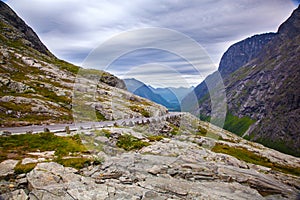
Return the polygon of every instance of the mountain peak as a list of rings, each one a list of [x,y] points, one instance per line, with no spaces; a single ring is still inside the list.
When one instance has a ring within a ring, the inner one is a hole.
[[[297,9],[295,9],[289,18],[279,27],[278,32],[282,38],[286,36],[290,38],[298,36],[300,32],[300,4]]]
[[[6,39],[14,41],[21,41],[23,45],[29,46],[40,52],[49,56],[53,56],[52,55],[45,45],[41,42],[39,38],[35,32],[6,4],[4,2],[0,1],[0,20],[1,30],[2,34]]]

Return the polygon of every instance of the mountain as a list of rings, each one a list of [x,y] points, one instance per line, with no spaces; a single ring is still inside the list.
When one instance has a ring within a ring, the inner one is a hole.
[[[111,74],[103,71],[88,69],[84,69],[66,62],[55,57],[45,46],[40,40],[34,31],[11,9],[7,6],[4,2],[0,1],[0,81],[0,126],[19,126],[35,124],[66,123],[77,121],[94,120],[106,120],[117,119],[125,117],[129,118],[135,116],[148,116],[156,114],[162,114],[166,112],[166,108],[147,100],[131,94],[126,89],[124,82]]]
[[[256,57],[261,52],[263,48],[267,43],[273,39],[276,34],[274,33],[265,33],[267,34],[256,35],[236,43],[230,46],[228,50],[224,53],[221,59],[218,70],[219,73],[216,72],[210,75],[202,82],[195,88],[191,95],[195,95],[199,100],[207,96],[209,93],[206,82],[214,83],[218,82],[218,74],[220,74],[222,78],[227,78],[231,74],[250,61],[251,59]],[[186,100],[190,99],[187,94]],[[213,84],[216,85],[218,84]]]
[[[22,19],[18,17],[16,13],[7,5],[1,1],[0,6],[0,17],[2,30],[1,35],[5,37],[0,40],[6,39],[5,38],[9,40],[8,42],[12,45],[16,45],[16,46],[21,43],[24,45],[31,47],[35,49],[40,52],[50,56],[52,56],[52,55],[45,45],[41,42],[37,35]],[[11,29],[15,30],[11,33],[10,31]],[[5,27],[5,26],[9,24],[9,27]]]
[[[177,88],[173,87],[161,88],[154,88],[150,86],[148,86],[154,93],[158,94],[162,97],[168,102],[169,106],[168,105],[169,110],[174,111],[181,111],[181,102],[184,97],[194,89],[194,87],[187,88],[183,87],[179,87]]]
[[[164,106],[168,108],[168,109],[172,109],[171,104],[160,95],[156,93],[146,85],[144,83],[133,78],[129,79],[124,79],[124,81],[128,90],[134,94],[139,96],[150,100],[154,102]]]
[[[155,88],[149,85],[150,86],[148,86],[142,82],[137,80],[133,78],[129,79],[124,79],[124,81],[128,90],[134,94],[148,99],[152,101],[162,105],[168,108],[169,111],[179,111],[181,110],[180,103],[183,97],[190,92],[193,88],[194,87],[188,88],[181,87],[177,88],[172,88],[174,87],[166,88]]]
[[[155,88],[149,85],[148,87],[156,94],[160,95],[166,102],[167,100],[168,105],[168,109],[171,111],[180,111],[180,103],[176,96],[173,92],[173,91],[168,88]]]
[[[172,91],[176,96],[178,99],[180,103],[184,97],[189,93],[194,90],[194,86],[193,86],[188,88],[184,87],[180,87],[174,88],[176,87],[168,87],[168,89]]]
[[[223,56],[218,70],[223,78],[226,92],[228,111],[225,122],[224,128],[243,136],[251,140],[259,142],[265,145],[293,155],[300,156],[300,139],[299,135],[300,107],[299,73],[300,41],[300,8],[298,7],[287,20],[279,28],[277,33],[273,34],[265,34],[258,36],[254,36],[232,46],[228,50]],[[193,109],[199,109],[203,118],[208,119],[211,111],[209,94],[204,81],[194,89],[194,91],[200,104],[199,108],[191,107]],[[211,81],[217,74],[216,72],[208,77],[205,81]],[[216,83],[215,88],[221,87],[219,83]],[[185,101],[189,100],[187,95]]]
[[[228,50],[224,53],[220,61],[219,67],[218,70],[223,78],[227,77],[254,58],[256,58],[261,52],[265,45],[269,43],[276,35],[275,33],[264,33],[266,34],[255,35],[251,37],[236,43],[234,45],[230,46]]]
[[[202,121],[188,113],[167,113],[166,108],[126,91],[123,81],[108,73],[93,69],[84,69],[58,59],[49,52],[32,45],[39,42],[25,39],[25,35],[0,15],[0,122],[2,126],[15,126],[41,124],[37,126],[0,128],[0,199],[49,199],[53,200],[76,199],[205,199],[217,200],[222,199],[253,199],[257,200],[272,199],[298,199],[300,190],[300,158],[285,154],[244,139],[210,123]],[[90,121],[76,130],[67,125],[64,130],[49,127],[47,123],[75,122]],[[43,132],[32,134],[31,128],[42,128]],[[90,120],[113,120],[113,122],[94,123]],[[7,6],[5,13],[14,13]],[[14,134],[16,130],[21,130],[21,134]]]
[[[187,88],[183,87],[179,87],[177,88],[173,87],[161,88],[154,88],[150,86],[148,87],[154,92],[161,95],[163,97],[168,101],[171,102],[181,102],[181,101],[186,95],[192,91],[193,91],[194,87]]]

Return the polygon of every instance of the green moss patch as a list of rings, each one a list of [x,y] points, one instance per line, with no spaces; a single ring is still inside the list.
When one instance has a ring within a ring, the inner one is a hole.
[[[36,163],[31,163],[22,165],[21,162],[21,160],[16,166],[14,169],[15,173],[18,174],[22,174],[27,173],[34,169],[34,167],[38,164]]]
[[[54,161],[64,166],[65,167],[71,167],[77,169],[81,169],[85,167],[90,166],[92,164],[93,160],[88,158],[69,158],[65,159],[58,159]]]
[[[148,136],[147,139],[151,142],[159,141],[163,139],[164,137],[160,135],[151,135],[153,136]]]
[[[202,126],[198,126],[198,132],[196,133],[197,135],[206,136],[207,132],[208,132],[206,128]]]
[[[150,143],[143,141],[131,135],[127,134],[126,134],[119,137],[117,142],[116,145],[121,148],[122,148],[127,151],[133,150],[137,150],[150,145]]]

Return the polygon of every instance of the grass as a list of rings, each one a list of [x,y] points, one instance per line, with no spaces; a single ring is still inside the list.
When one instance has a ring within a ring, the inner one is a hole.
[[[57,66],[62,69],[66,70],[74,74],[78,74],[76,73],[78,72],[80,68],[79,67],[65,61],[55,58],[54,60],[50,60],[49,63],[51,63]]]
[[[153,136],[148,136],[147,139],[151,142],[159,141],[163,139],[164,137],[165,136],[157,135],[151,135]]]
[[[81,142],[81,138],[77,135],[69,137],[62,137],[56,136],[52,133],[41,133],[37,134],[24,134],[18,135],[4,136],[0,137],[0,161],[6,160],[9,156],[16,155],[12,157],[18,159],[27,157],[27,153],[31,152],[42,151],[55,151],[55,155],[58,157],[66,156],[71,153],[82,152],[86,152],[86,148]]]
[[[242,136],[248,129],[254,122],[255,124],[255,120],[253,120],[250,118],[245,116],[245,117],[240,118],[230,113],[227,113],[225,121],[224,126],[223,128],[227,130],[240,136]]]
[[[71,167],[77,169],[81,169],[85,167],[90,166],[92,164],[93,160],[89,158],[69,158],[65,159],[57,159],[54,161],[64,166],[65,167]]]
[[[211,116],[207,116],[207,115],[200,114],[199,117],[199,118],[201,121],[205,121],[210,122],[211,120]]]
[[[227,113],[223,127],[224,129],[236,134],[236,135],[241,136],[245,133],[252,124],[255,123],[255,120],[251,119],[252,118],[246,116],[241,118],[237,117],[230,113]],[[199,116],[199,117],[201,121],[206,121],[210,122],[211,118],[210,116],[202,115]],[[216,121],[218,121],[217,119]]]
[[[180,133],[179,127],[176,126],[172,124],[168,124],[172,127],[172,131],[171,129],[170,134],[175,135],[181,134]]]
[[[21,160],[16,166],[14,169],[15,173],[18,174],[22,174],[30,172],[37,164],[38,163],[30,163],[22,165],[21,162]]]
[[[111,136],[111,131],[108,129],[102,129],[98,130],[95,130],[93,131],[95,135],[100,136],[104,136],[108,138]]]
[[[106,121],[107,120],[103,114],[96,110],[95,113],[96,111],[96,115],[97,121]]]
[[[289,145],[290,145],[291,147],[294,142],[295,141],[283,141],[282,139],[274,140],[273,140],[269,138],[260,138],[254,141],[262,144],[267,147],[278,150],[279,151],[288,154],[298,157],[300,157],[300,152],[295,149],[290,148]],[[251,135],[247,137],[251,140],[252,135]]]
[[[198,132],[196,133],[197,135],[206,136],[207,133],[207,129],[201,126],[198,126]]]
[[[145,117],[150,117],[150,113],[142,107],[137,105],[130,105],[129,107],[132,111],[137,112],[141,114]]]
[[[88,121],[105,121],[107,120],[103,114],[102,114],[98,111],[93,108],[89,105],[84,104],[84,102],[79,102],[73,106],[73,110],[77,117],[77,120]]]
[[[127,134],[120,136],[116,144],[118,147],[122,148],[127,151],[133,150],[137,150],[150,145],[150,143],[143,141],[131,135]]]
[[[222,153],[230,155],[237,158],[237,159],[242,160],[246,162],[271,168],[273,170],[274,170],[294,175],[299,176],[300,176],[300,167],[292,167],[281,165],[280,164],[271,162],[270,160],[266,158],[256,154],[250,151],[245,148],[239,147],[231,147],[227,145],[217,143],[211,150],[217,153]]]

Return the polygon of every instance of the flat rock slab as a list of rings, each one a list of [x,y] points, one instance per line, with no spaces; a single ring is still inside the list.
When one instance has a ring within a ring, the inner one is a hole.
[[[0,199],[11,200],[27,200],[28,198],[28,197],[24,190],[22,189],[18,190],[16,190],[12,192],[8,193],[7,193],[0,195]]]
[[[10,175],[14,173],[14,169],[17,164],[20,161],[16,160],[6,160],[0,163],[0,177],[4,177]]]
[[[37,163],[39,161],[37,159],[29,158],[25,158],[23,159],[21,164],[24,165],[33,163]]]

